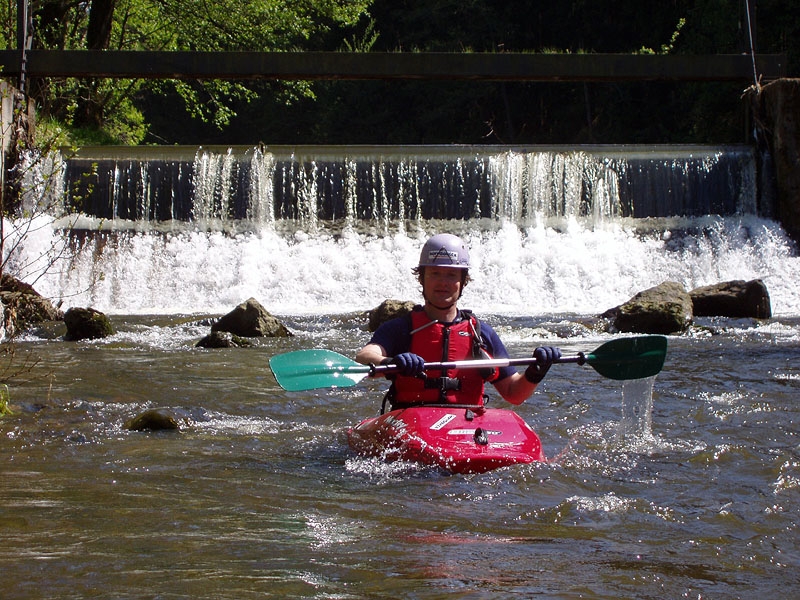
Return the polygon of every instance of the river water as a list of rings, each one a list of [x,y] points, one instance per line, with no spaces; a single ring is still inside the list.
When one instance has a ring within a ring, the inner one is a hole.
[[[13,414],[0,418],[0,559],[4,598],[531,598],[714,598],[791,597],[800,586],[800,411],[797,401],[800,384],[800,258],[780,227],[769,220],[739,216],[665,220],[545,220],[532,224],[463,221],[390,226],[285,231],[276,226],[243,230],[139,229],[71,238],[64,266],[34,281],[38,291],[68,306],[92,306],[110,314],[117,333],[101,341],[63,342],[64,324],[41,326],[16,339],[9,361],[25,369],[9,386]],[[548,462],[458,477],[420,466],[360,458],[348,449],[344,432],[361,418],[378,414],[385,381],[367,379],[351,389],[286,392],[277,385],[267,365],[271,355],[299,349],[329,348],[350,356],[368,340],[365,312],[385,298],[418,299],[418,290],[410,271],[427,234],[451,230],[469,240],[474,266],[462,303],[495,326],[513,356],[527,356],[537,344],[558,344],[566,354],[592,350],[615,336],[601,331],[594,316],[657,282],[676,280],[689,289],[723,280],[763,278],[770,292],[774,317],[768,320],[705,318],[683,335],[670,336],[665,367],[653,381],[622,384],[574,363],[554,366],[534,396],[515,410],[540,433]],[[291,338],[255,340],[253,347],[211,350],[194,347],[214,319],[252,295],[294,332]],[[178,418],[179,431],[137,432],[126,430],[125,421],[149,408],[162,408]],[[30,257],[60,243],[57,223],[33,229],[26,242]],[[631,424],[630,397],[649,400]]]
[[[529,598],[717,598],[788,597],[797,589],[800,560],[800,449],[798,441],[800,374],[800,320],[793,316],[764,322],[707,320],[690,335],[670,337],[666,364],[653,383],[652,427],[633,435],[622,426],[622,386],[578,365],[556,365],[533,398],[515,410],[540,433],[549,462],[466,476],[354,456],[345,443],[345,428],[378,411],[383,382],[368,380],[350,389],[285,392],[277,386],[266,364],[272,354],[303,348],[330,347],[349,355],[368,338],[360,314],[282,316],[297,335],[290,339],[262,340],[249,349],[203,350],[192,345],[209,330],[202,321],[174,316],[113,316],[119,333],[101,342],[64,343],[58,327],[41,330],[19,343],[16,358],[39,357],[28,382],[11,387],[14,414],[0,420],[0,451],[4,458],[0,480],[0,557],[4,598],[258,598]],[[559,344],[566,353],[595,348],[611,336],[577,332],[574,317],[487,315],[507,340],[511,355],[525,355],[540,342]],[[153,406],[166,409],[179,418],[180,431],[136,432],[125,430],[124,421]]]

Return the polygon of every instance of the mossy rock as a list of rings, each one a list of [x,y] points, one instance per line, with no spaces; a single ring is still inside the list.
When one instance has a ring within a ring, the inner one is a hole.
[[[368,331],[373,332],[383,323],[391,319],[409,314],[413,309],[416,304],[412,301],[405,301],[390,299],[386,299],[377,307],[368,312]]]
[[[693,320],[692,301],[689,295],[680,283],[668,281],[638,293],[627,302],[606,312],[601,316],[611,320],[611,329],[626,333],[669,334],[684,332],[691,324]]]
[[[71,308],[64,314],[64,321],[67,327],[67,332],[63,338],[68,341],[76,341],[84,339],[98,339],[107,337],[114,334],[114,329],[108,317],[103,313],[91,308]]]
[[[215,331],[204,337],[197,342],[196,346],[206,348],[224,348],[247,347],[254,345],[250,341],[229,332]]]
[[[294,335],[280,321],[273,316],[254,298],[250,298],[222,317],[212,325],[211,332],[228,332],[239,337],[290,337]]]
[[[179,426],[177,420],[171,415],[162,410],[156,409],[149,409],[126,422],[125,428],[132,431],[140,431],[151,430],[155,431],[162,430],[178,430]]]

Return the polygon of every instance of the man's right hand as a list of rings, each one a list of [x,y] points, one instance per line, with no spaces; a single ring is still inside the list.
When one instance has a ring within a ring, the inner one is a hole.
[[[409,352],[399,354],[392,358],[390,364],[396,365],[400,374],[404,376],[415,377],[421,375],[424,371],[425,361],[420,355]]]

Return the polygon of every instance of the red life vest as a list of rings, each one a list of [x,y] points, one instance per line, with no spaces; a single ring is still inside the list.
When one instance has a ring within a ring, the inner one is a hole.
[[[468,360],[474,358],[491,358],[483,347],[480,338],[478,321],[469,311],[462,311],[462,319],[454,323],[446,324],[431,320],[419,306],[411,312],[411,341],[409,351],[419,355],[427,362],[447,362]],[[497,377],[497,370],[493,368],[489,374],[481,369],[426,370],[425,379],[397,375],[390,391],[391,404],[436,403],[452,403],[482,405],[484,398],[484,382]]]

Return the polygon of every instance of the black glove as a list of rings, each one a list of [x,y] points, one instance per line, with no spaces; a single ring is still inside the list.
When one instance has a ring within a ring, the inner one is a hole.
[[[536,360],[536,363],[529,365],[525,372],[525,378],[530,382],[536,384],[540,383],[553,363],[561,357],[561,350],[556,347],[538,347],[533,351],[533,356]]]
[[[406,352],[397,355],[392,359],[390,364],[398,365],[400,375],[415,377],[420,375],[424,372],[425,360],[420,356],[410,352]]]

